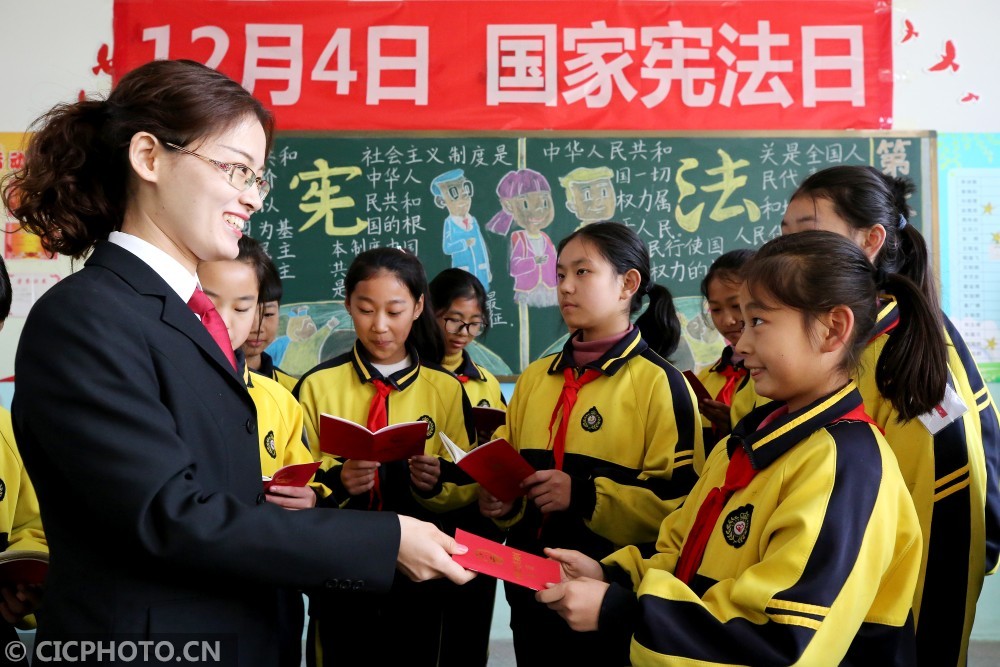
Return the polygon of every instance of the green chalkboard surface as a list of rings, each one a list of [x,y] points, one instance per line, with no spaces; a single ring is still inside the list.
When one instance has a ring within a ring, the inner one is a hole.
[[[270,349],[281,367],[297,375],[351,346],[355,334],[343,308],[343,279],[354,256],[368,248],[392,245],[417,253],[431,278],[444,268],[461,265],[488,282],[493,330],[473,345],[472,356],[499,375],[511,375],[561,342],[566,333],[550,286],[555,260],[552,245],[584,223],[612,219],[633,227],[650,247],[656,281],[672,290],[686,332],[675,361],[681,367],[701,366],[715,359],[722,341],[703,317],[698,285],[714,258],[732,249],[757,246],[777,234],[787,198],[807,174],[837,164],[866,164],[915,180],[914,223],[933,239],[931,190],[933,134],[845,133],[776,136],[730,134],[589,136],[542,133],[527,135],[277,135],[266,176],[274,186],[262,212],[254,216],[248,233],[264,243],[281,271],[285,290],[279,341]]]

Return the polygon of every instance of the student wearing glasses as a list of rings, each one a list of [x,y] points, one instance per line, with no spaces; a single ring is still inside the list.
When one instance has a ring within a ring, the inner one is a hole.
[[[244,88],[220,73],[191,61],[154,61],[126,74],[106,99],[57,105],[37,122],[24,167],[3,183],[3,202],[27,230],[39,235],[46,250],[88,260],[83,268],[56,285],[34,305],[23,330],[16,359],[17,390],[12,409],[15,434],[38,494],[51,554],[44,609],[39,612],[38,643],[84,635],[90,640],[215,637],[229,665],[277,665],[277,588],[334,588],[363,594],[389,589],[396,567],[415,580],[446,576],[461,583],[471,577],[449,557],[463,548],[431,525],[393,514],[308,509],[291,513],[263,500],[255,406],[238,372],[223,321],[197,284],[200,262],[236,258],[242,229],[270,187],[254,173],[263,170],[272,135],[273,118]]]
[[[430,293],[435,315],[444,335],[445,351],[440,365],[459,379],[472,406],[506,409],[506,402],[496,377],[472,360],[466,348],[476,338],[487,332],[489,325],[489,312],[486,301],[486,294],[481,282],[469,272],[454,268],[441,271],[430,283]],[[450,588],[450,598],[444,603],[440,666],[486,666],[488,659],[489,638],[496,590],[496,578],[480,577],[468,585]],[[461,528],[475,534],[503,542],[503,535],[494,522],[482,516],[476,503],[445,515],[447,529]],[[477,435],[480,445],[491,439],[493,433],[480,430]]]

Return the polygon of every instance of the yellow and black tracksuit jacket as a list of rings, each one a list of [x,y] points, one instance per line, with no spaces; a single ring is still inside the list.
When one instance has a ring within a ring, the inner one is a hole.
[[[599,628],[613,636],[631,636],[631,663],[636,666],[757,665],[913,665],[915,648],[910,603],[919,571],[921,534],[912,503],[892,453],[876,427],[864,421],[834,421],[862,403],[854,382],[795,413],[783,415],[758,431],[757,427],[780,403],[756,409],[737,426],[726,447],[716,447],[686,503],[662,523],[654,557],[645,560],[635,547],[626,547],[604,560],[606,578],[612,582],[601,608]],[[707,544],[700,567],[688,587],[672,574],[700,507],[710,492],[724,483],[730,456],[736,447],[744,447],[757,474],[746,487],[736,491],[725,505]]]
[[[719,359],[712,365],[704,368],[696,375],[712,398],[717,398],[725,386],[728,378],[721,371],[726,368],[734,368],[739,370],[743,375],[737,379],[735,389],[738,389],[747,382],[749,375],[743,367],[741,361],[735,363],[731,360],[735,352],[731,345],[727,345]],[[712,422],[702,414],[702,425],[705,439],[704,458],[696,453],[695,462],[695,468],[699,473],[705,459],[717,443],[718,437],[713,435]],[[730,406],[737,395],[734,389],[733,395],[730,399]]]
[[[996,571],[1000,552],[1000,431],[997,408],[962,337],[944,314],[950,383],[969,409],[963,417],[932,436],[918,419],[900,424],[897,411],[878,391],[876,383],[876,363],[900,316],[893,297],[884,295],[876,326],[862,357],[856,377],[867,410],[886,435],[914,501],[923,536],[923,559],[913,604],[918,640],[918,659],[921,665],[940,666],[965,665],[969,639],[984,575]],[[769,401],[755,394],[752,381],[738,391],[733,407],[733,419],[751,406]]]
[[[475,442],[470,406],[461,384],[452,374],[437,366],[420,363],[416,350],[408,349],[413,365],[385,377],[370,363],[360,342],[356,342],[352,350],[317,366],[302,376],[294,392],[303,410],[305,432],[312,455],[323,463],[316,477],[333,491],[332,497],[340,507],[368,509],[369,495],[349,496],[340,480],[339,467],[344,461],[319,451],[320,414],[326,413],[366,426],[371,402],[377,392],[371,380],[379,379],[394,387],[386,399],[388,423],[393,424],[418,420],[427,422],[426,454],[442,458],[442,471],[437,488],[428,493],[419,491],[411,485],[407,461],[383,463],[379,470],[383,509],[433,520],[426,510],[436,513],[464,507],[477,499],[477,490],[471,480],[446,458],[438,433],[442,431],[462,449],[469,450]]]
[[[276,381],[288,391],[292,392],[299,379],[287,373],[275,365],[272,359],[268,353],[262,351],[261,358],[260,368],[251,372],[262,375]]]
[[[302,409],[291,393],[276,381],[248,370],[244,364],[244,377],[248,391],[256,406],[260,449],[259,447],[262,475],[270,477],[279,469],[287,465],[314,462],[308,447],[302,442],[303,424]],[[322,497],[328,496],[331,490],[319,483],[313,482],[309,485]]]
[[[919,664],[947,667],[966,664],[966,655],[977,602],[985,574],[996,570],[1000,545],[1000,428],[995,404],[963,339],[950,321],[944,317],[950,383],[969,409],[964,416],[932,436],[918,419],[900,424],[897,411],[878,391],[875,378],[877,361],[899,317],[895,302],[887,299],[880,313],[875,336],[862,355],[858,382],[867,410],[884,431],[914,501],[924,540],[922,565],[913,605],[916,621]]]
[[[441,366],[460,379],[472,406],[483,407],[504,408],[506,404],[499,382],[495,376],[484,368],[474,363],[467,351],[463,350],[457,364],[452,365],[448,363],[448,359],[444,359]]]
[[[508,544],[538,554],[544,546],[577,549],[597,559],[624,545],[653,542],[663,518],[681,504],[696,480],[692,464],[695,449],[704,446],[695,396],[681,373],[649,348],[635,327],[599,359],[583,367],[598,370],[603,376],[582,387],[568,420],[563,471],[572,477],[571,500],[568,510],[549,514],[544,522],[536,506],[521,498],[511,516],[497,523],[510,529]],[[537,470],[554,468],[552,447],[557,428],[548,428],[564,383],[564,368],[575,368],[571,337],[561,352],[531,363],[518,379],[508,410],[507,424],[494,435],[507,439]]]
[[[10,412],[0,407],[0,550],[36,551],[49,552],[41,521],[38,501],[32,484],[25,469],[14,438]],[[30,615],[18,626],[25,627],[34,627],[34,615]],[[17,639],[11,628],[5,633],[8,640]]]

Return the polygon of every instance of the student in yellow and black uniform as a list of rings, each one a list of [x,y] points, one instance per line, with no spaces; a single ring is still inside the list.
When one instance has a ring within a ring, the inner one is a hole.
[[[854,240],[878,269],[905,275],[919,285],[938,318],[944,339],[939,342],[947,360],[950,386],[960,401],[946,403],[952,423],[935,423],[911,411],[901,411],[885,396],[885,386],[902,384],[913,373],[915,354],[894,362],[883,353],[906,316],[898,312],[898,295],[888,288],[883,290],[879,324],[863,354],[858,382],[866,408],[884,432],[913,497],[924,539],[921,573],[914,599],[919,665],[946,667],[966,664],[968,643],[985,574],[996,572],[1000,555],[1000,433],[996,406],[960,333],[941,311],[927,245],[921,234],[910,224],[907,200],[915,187],[909,180],[889,177],[870,167],[852,166],[823,170],[807,178],[792,196],[782,223],[783,235],[813,228],[832,231]]]
[[[760,664],[909,666],[917,661],[911,601],[919,570],[921,535],[914,507],[888,444],[863,408],[861,395],[850,376],[876,321],[878,288],[891,286],[904,305],[906,319],[884,354],[909,358],[916,372],[890,391],[890,400],[907,402],[907,410],[923,411],[939,402],[945,390],[946,367],[940,344],[925,332],[936,332],[936,317],[917,285],[901,275],[880,276],[857,246],[834,233],[815,231],[769,241],[745,267],[740,299],[745,328],[737,345],[760,393],[775,401],[751,412],[735,428],[725,447],[715,447],[685,505],[662,523],[654,557],[646,559],[634,546],[622,549],[599,563],[577,552],[550,550],[569,580],[537,595],[578,630],[598,630],[607,641],[635,666],[755,665]]]
[[[282,466],[314,461],[309,451],[302,441],[302,410],[289,391],[273,380],[250,372],[240,349],[258,320],[262,268],[270,261],[260,244],[250,237],[242,236],[238,242],[239,253],[235,259],[204,262],[199,265],[198,274],[204,292],[208,295],[225,324],[248,390],[256,408],[260,447],[259,452],[262,475],[270,477]],[[279,667],[296,667],[301,664],[301,640],[304,621],[304,607],[301,590],[283,589],[278,598],[278,627],[280,650]],[[328,495],[329,491],[319,483],[304,487],[274,486],[260,496],[266,501],[292,510],[315,507],[318,495]]]
[[[345,275],[345,307],[353,320],[358,339],[352,350],[305,373],[294,391],[304,410],[305,431],[314,456],[323,462],[323,473],[316,477],[334,491],[328,502],[337,506],[371,510],[389,510],[440,522],[438,513],[475,502],[475,486],[449,462],[441,462],[439,430],[467,451],[475,441],[468,400],[459,381],[437,365],[423,360],[441,359],[443,349],[442,336],[428,302],[426,276],[417,257],[395,248],[379,248],[358,255]],[[311,595],[308,661],[313,665],[405,664],[437,665],[441,632],[441,606],[449,584],[410,585],[398,576],[389,595],[375,598],[346,591]],[[336,459],[319,451],[320,414],[324,413],[347,419],[376,430],[390,424],[420,420],[427,422],[426,454],[403,461],[384,463]]]
[[[281,279],[277,270],[269,256],[262,249],[254,254],[254,267],[260,287],[259,305],[256,315],[256,326],[252,328],[250,334],[241,347],[245,356],[248,369],[278,382],[290,392],[294,389],[298,379],[276,366],[266,349],[277,337],[280,304],[283,294]]]
[[[472,406],[505,409],[506,403],[496,376],[474,362],[466,348],[473,340],[488,331],[490,322],[485,290],[477,277],[465,270],[452,268],[441,271],[430,283],[430,295],[436,317],[444,338],[444,355],[440,365],[459,379]],[[462,586],[449,588],[453,595],[445,602],[439,667],[485,667],[488,661],[490,633],[495,600],[496,578],[482,576]],[[477,503],[443,515],[446,531],[453,535],[455,527],[497,541],[503,541],[504,536],[495,523],[480,514]],[[492,432],[480,431],[476,434],[480,445],[492,439]]]
[[[707,303],[710,316],[716,329],[727,343],[718,361],[698,372],[698,378],[714,400],[703,399],[699,401],[706,441],[705,446],[707,456],[718,440],[730,432],[730,407],[736,390],[748,377],[740,356],[733,351],[742,330],[742,318],[739,308],[738,298],[741,281],[739,273],[742,267],[753,255],[753,250],[739,249],[722,254],[711,265],[701,284],[701,292]],[[696,465],[703,463],[696,460]]]
[[[507,424],[498,431],[538,470],[524,482],[528,497],[506,504],[481,491],[482,512],[510,530],[507,544],[539,555],[546,546],[576,549],[600,559],[624,545],[653,542],[662,519],[681,504],[696,479],[692,464],[695,449],[702,447],[702,435],[694,395],[682,374],[646,345],[647,334],[667,347],[675,347],[681,331],[670,304],[670,292],[651,281],[648,249],[632,230],[617,222],[588,224],[560,242],[558,260],[558,299],[564,320],[573,333],[561,353],[535,361],[520,375],[509,406]],[[555,614],[534,600],[531,590],[511,585],[504,587],[511,607],[511,625],[518,665],[616,664],[595,635],[574,635]],[[646,312],[632,325],[629,316],[638,311],[646,294],[651,298]]]
[[[0,408],[0,551],[49,551],[41,523],[38,501],[15,442],[10,414],[5,408]],[[42,592],[38,587],[20,585],[0,587],[0,616],[3,620],[0,636],[0,665],[27,665],[28,661],[23,654],[18,660],[16,649],[11,652],[6,651],[9,642],[19,641],[15,627],[34,627],[34,620],[31,615],[40,604]],[[0,257],[0,330],[10,311],[12,300],[11,284],[4,260]]]

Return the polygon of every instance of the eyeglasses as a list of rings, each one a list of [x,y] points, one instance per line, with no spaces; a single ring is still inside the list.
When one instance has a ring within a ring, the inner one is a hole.
[[[241,192],[248,190],[252,185],[256,184],[260,198],[263,200],[269,192],[271,187],[269,182],[256,176],[255,172],[249,167],[241,163],[225,163],[201,155],[172,143],[164,142],[166,146],[183,153],[193,156],[217,166],[226,173],[230,184]]]
[[[445,323],[445,330],[449,333],[455,335],[462,334],[463,328],[470,337],[478,337],[483,331],[483,322],[479,321],[473,322],[465,322],[461,319],[447,318],[442,318]]]

